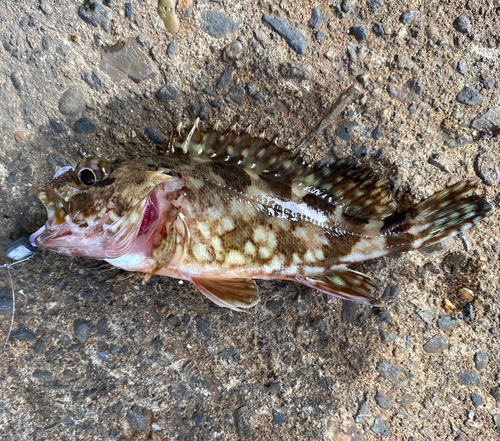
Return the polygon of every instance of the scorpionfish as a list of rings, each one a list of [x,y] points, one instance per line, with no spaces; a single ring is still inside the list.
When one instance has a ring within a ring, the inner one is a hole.
[[[172,135],[165,155],[133,159],[120,163],[97,157],[87,157],[75,167],[65,167],[57,172],[52,182],[36,193],[47,209],[48,220],[45,225],[30,238],[38,247],[66,255],[100,259],[125,270],[146,273],[145,280],[156,274],[189,281],[216,305],[241,311],[259,302],[258,287],[253,279],[276,279],[291,280],[340,298],[375,305],[378,301],[371,295],[376,285],[368,276],[348,268],[349,264],[424,247],[466,230],[491,213],[492,208],[486,197],[474,194],[479,182],[469,179],[453,184],[403,212],[396,212],[388,183],[369,168],[348,158],[315,168],[305,164],[301,157],[265,139],[233,131],[222,133],[214,129],[204,133],[195,126],[185,135]]]

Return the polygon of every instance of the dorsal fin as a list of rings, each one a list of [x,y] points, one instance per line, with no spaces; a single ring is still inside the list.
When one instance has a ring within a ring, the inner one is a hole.
[[[302,157],[261,137],[254,137],[247,133],[238,133],[231,131],[220,133],[214,129],[204,133],[194,125],[186,136],[173,135],[169,144],[169,153],[202,157],[227,164],[231,164],[250,171],[266,180],[279,182],[298,188],[299,192],[311,198],[320,198],[325,203],[336,208],[340,206],[341,213],[348,217],[363,222],[382,219],[392,214],[394,209],[388,182],[380,177],[368,167],[357,163],[354,159],[340,159],[330,165],[324,165],[316,169],[306,164]]]

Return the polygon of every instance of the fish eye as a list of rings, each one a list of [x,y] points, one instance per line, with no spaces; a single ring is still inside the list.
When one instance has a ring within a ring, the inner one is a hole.
[[[91,168],[87,168],[81,170],[78,177],[83,184],[87,186],[92,186],[96,183],[97,179],[96,175],[93,170],[89,169]]]
[[[111,168],[108,160],[100,157],[89,157],[79,162],[74,171],[73,176],[78,186],[82,189],[88,188],[99,184],[105,180],[109,175]]]

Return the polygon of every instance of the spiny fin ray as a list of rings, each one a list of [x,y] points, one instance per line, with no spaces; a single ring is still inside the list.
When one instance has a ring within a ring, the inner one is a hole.
[[[372,279],[365,274],[351,270],[345,269],[346,270],[330,271],[318,276],[310,277],[306,277],[299,281],[305,285],[325,293],[344,300],[348,300],[373,306],[379,306],[379,302],[371,295],[372,291],[376,289],[376,286]]]
[[[330,165],[325,165],[316,169],[306,164],[302,157],[261,137],[254,137],[247,133],[238,133],[231,131],[220,133],[214,129],[204,132],[193,126],[186,136],[173,135],[169,144],[169,152],[173,154],[186,154],[234,165],[249,170],[267,180],[302,188],[305,193],[320,198],[333,205],[340,206],[343,214],[350,218],[354,218],[362,222],[383,219],[393,213],[394,207],[388,182],[380,177],[368,167],[358,164],[354,159],[340,159]]]

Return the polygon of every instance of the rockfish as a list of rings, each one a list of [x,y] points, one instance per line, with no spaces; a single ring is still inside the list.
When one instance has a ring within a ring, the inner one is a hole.
[[[217,305],[240,311],[259,302],[258,287],[253,279],[282,279],[294,281],[334,296],[368,304],[378,304],[371,294],[376,285],[368,276],[347,268],[349,264],[428,246],[470,228],[492,212],[492,207],[484,196],[472,194],[479,184],[474,180],[463,180],[440,191],[404,212],[396,212],[388,183],[372,170],[347,158],[315,168],[307,165],[299,156],[268,141],[245,133],[209,131],[204,133],[194,126],[186,136],[173,135],[165,155],[134,159],[120,163],[97,157],[86,158],[75,167],[65,167],[58,172],[51,183],[35,193],[46,207],[48,218],[46,225],[30,237],[38,247],[66,255],[100,259],[125,270],[146,273],[145,280],[156,274],[189,281]]]

